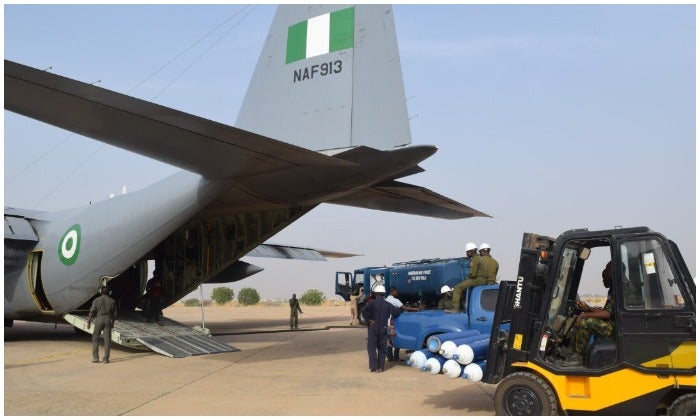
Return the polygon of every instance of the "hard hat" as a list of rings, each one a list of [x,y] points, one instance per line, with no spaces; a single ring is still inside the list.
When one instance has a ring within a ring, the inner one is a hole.
[[[489,244],[485,243],[483,243],[479,246],[478,251],[480,251],[484,249],[489,249],[491,248]]]
[[[386,293],[385,287],[382,285],[378,285],[376,286],[375,286],[373,291],[376,293]]]
[[[465,247],[465,252],[468,251],[472,250],[476,250],[477,248],[476,244],[469,242],[471,243],[467,243]]]
[[[449,286],[445,285],[441,288],[440,292],[441,294],[446,293],[452,291],[452,290]]]

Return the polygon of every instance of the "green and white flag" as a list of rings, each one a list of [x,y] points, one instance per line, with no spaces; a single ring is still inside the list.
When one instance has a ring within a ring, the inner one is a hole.
[[[286,60],[287,64],[300,60],[325,54],[353,47],[354,39],[354,7],[348,8],[318,16],[291,26],[288,29]]]

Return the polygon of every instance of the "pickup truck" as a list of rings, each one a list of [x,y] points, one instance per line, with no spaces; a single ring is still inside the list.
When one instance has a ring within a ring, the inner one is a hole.
[[[404,312],[393,321],[396,335],[392,340],[394,347],[415,351],[425,348],[427,340],[432,335],[450,332],[461,332],[471,330],[477,330],[483,334],[491,334],[496,304],[498,298],[499,288],[498,284],[471,287],[465,290],[465,308],[463,312],[448,312],[441,310],[425,310],[417,312]]]

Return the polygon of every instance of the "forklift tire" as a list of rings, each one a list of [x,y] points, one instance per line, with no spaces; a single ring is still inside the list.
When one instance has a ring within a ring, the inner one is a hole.
[[[535,374],[528,372],[516,372],[501,380],[497,387],[495,394],[495,407],[496,415],[502,416],[507,415],[542,416],[555,416],[559,414],[557,398],[552,388],[540,377]]]
[[[676,398],[673,402],[669,407],[667,411],[668,416],[696,416],[696,402],[695,393],[688,393]]]

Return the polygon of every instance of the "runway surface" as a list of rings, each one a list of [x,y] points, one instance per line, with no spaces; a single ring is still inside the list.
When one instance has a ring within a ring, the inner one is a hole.
[[[92,364],[90,336],[75,334],[73,326],[16,322],[14,328],[4,328],[4,415],[195,415],[224,415],[247,416],[270,415],[382,416],[389,415],[415,415],[492,416],[495,386],[421,372],[405,365],[388,363],[384,373],[370,373],[368,368],[365,327],[349,327],[349,308],[345,306],[302,307],[304,314],[300,315],[300,331],[289,331],[288,306],[205,307],[205,325],[217,339],[241,350],[237,352],[173,359],[155,353],[137,351],[114,345],[110,364]],[[192,326],[201,324],[200,308],[175,306],[165,309],[165,316]]]

